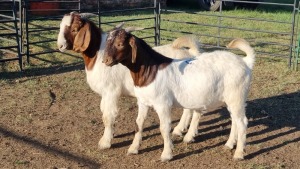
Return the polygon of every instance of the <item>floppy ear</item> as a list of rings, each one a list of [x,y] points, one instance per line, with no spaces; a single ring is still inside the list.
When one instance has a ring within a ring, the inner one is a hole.
[[[136,62],[137,48],[136,43],[136,39],[132,36],[129,41],[129,43],[132,49],[132,63],[135,63]]]
[[[90,43],[91,39],[91,31],[90,24],[86,23],[80,30],[76,36],[74,41],[73,50],[77,52],[84,52],[88,47]]]

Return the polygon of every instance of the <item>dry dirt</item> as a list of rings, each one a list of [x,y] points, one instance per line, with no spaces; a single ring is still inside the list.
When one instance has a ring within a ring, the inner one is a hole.
[[[254,71],[254,76],[263,76],[259,79],[254,78],[248,102],[247,113],[249,123],[245,161],[233,161],[233,151],[222,149],[228,137],[230,128],[230,120],[227,110],[223,109],[206,114],[201,120],[199,127],[199,134],[196,138],[194,143],[188,144],[183,143],[182,138],[174,137],[174,160],[162,164],[159,160],[162,151],[163,143],[159,130],[159,125],[156,113],[151,111],[146,121],[142,144],[138,155],[127,156],[126,152],[133,138],[137,113],[137,106],[134,98],[120,97],[120,111],[117,119],[115,135],[111,149],[102,151],[98,150],[97,145],[104,129],[99,108],[100,97],[90,90],[86,82],[82,64],[77,64],[69,66],[39,69],[21,74],[17,73],[1,73],[0,94],[0,169],[21,168],[32,168],[36,169],[51,168],[67,168],[71,169],[84,168],[203,168],[255,168],[259,169],[268,168],[284,168],[295,169],[300,167],[300,102],[299,83],[294,84],[292,89],[287,88],[280,93],[266,95],[259,93],[260,87],[264,85],[260,79],[269,78],[267,72],[260,74]],[[172,119],[173,128],[178,122],[181,114],[181,109],[174,109]]]

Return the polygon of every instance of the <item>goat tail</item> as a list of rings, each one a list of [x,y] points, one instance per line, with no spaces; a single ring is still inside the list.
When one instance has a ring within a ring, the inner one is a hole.
[[[201,51],[200,50],[200,43],[196,36],[190,35],[186,35],[188,36],[183,36],[178,38],[173,41],[172,46],[174,48],[180,49],[181,48],[188,48],[189,53],[193,56],[197,56],[200,55]]]
[[[254,50],[247,41],[243,39],[238,38],[233,40],[227,45],[227,48],[233,49],[235,48],[239,49],[244,52],[245,52],[247,56],[243,58],[245,62],[250,69],[252,69],[255,61],[255,52]]]

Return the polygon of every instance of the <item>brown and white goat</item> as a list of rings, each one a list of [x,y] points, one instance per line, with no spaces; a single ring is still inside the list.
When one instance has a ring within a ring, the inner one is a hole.
[[[201,53],[201,56],[190,59],[175,60],[164,56],[156,52],[142,40],[122,29],[115,29],[109,33],[103,59],[105,64],[111,66],[122,64],[130,70],[132,78],[134,82],[134,89],[138,102],[139,109],[146,110],[150,107],[154,108],[158,115],[160,120],[160,130],[165,143],[161,157],[162,162],[172,159],[172,141],[170,135],[171,125],[170,127],[171,120],[170,116],[172,106],[181,107],[198,111],[200,115],[216,109],[225,104],[226,104],[232,119],[232,124],[229,139],[225,145],[231,149],[237,143],[234,159],[244,159],[244,149],[246,142],[246,131],[248,121],[245,112],[246,101],[250,83],[253,64],[255,59],[255,55],[254,51],[246,41],[242,39],[235,39],[227,46],[240,49],[248,55],[242,58],[228,51],[217,51],[206,53]],[[139,111],[137,122],[138,130],[130,147],[131,152],[137,153],[142,139],[143,124],[147,115],[147,111]],[[196,130],[200,118],[196,118],[191,125]]]
[[[83,14],[72,12],[64,16],[60,24],[60,31],[58,35],[57,44],[60,51],[71,50],[82,53],[84,61],[87,81],[91,89],[102,97],[100,107],[103,114],[103,121],[105,128],[104,133],[98,144],[100,149],[111,148],[111,140],[113,137],[113,128],[118,111],[118,100],[121,95],[131,96],[135,96],[133,86],[133,82],[128,69],[122,65],[111,67],[106,66],[102,61],[107,34],[101,31],[93,22],[86,18],[87,14]],[[191,57],[199,52],[198,42],[187,37],[176,39],[174,43],[176,47],[169,45],[154,47],[161,53],[167,53],[177,58]],[[182,123],[185,124],[178,127],[175,134],[180,135],[183,130],[188,126],[189,110],[184,110]],[[189,50],[179,49],[184,46],[190,48]],[[149,110],[139,110],[140,111],[147,111]],[[185,43],[180,43],[181,41]]]

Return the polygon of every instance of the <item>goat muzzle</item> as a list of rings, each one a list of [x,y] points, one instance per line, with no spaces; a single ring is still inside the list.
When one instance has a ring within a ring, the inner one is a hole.
[[[111,59],[112,58],[104,57],[102,63],[103,63],[108,66],[112,66],[116,64],[118,64]]]

